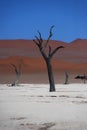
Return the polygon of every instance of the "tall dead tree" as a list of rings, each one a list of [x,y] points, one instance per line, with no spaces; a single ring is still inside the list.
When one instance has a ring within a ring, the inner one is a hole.
[[[21,76],[22,63],[20,59],[20,63],[18,64],[18,68],[15,64],[11,64],[12,68],[13,67],[16,74],[16,78],[15,79],[12,83],[11,86],[16,86],[18,84],[20,76]]]
[[[61,46],[56,47],[53,51],[52,48],[49,44],[49,42],[51,38],[53,35],[52,30],[54,26],[51,26],[48,38],[45,43],[44,43],[41,33],[38,31],[39,36],[35,36],[36,39],[33,40],[34,42],[38,47],[41,53],[41,54],[43,57],[47,66],[48,75],[49,79],[50,88],[49,91],[51,92],[55,91],[55,86],[53,72],[51,62],[52,58],[57,51],[62,48],[63,48],[65,47]],[[48,53],[46,52],[46,48],[48,48]]]

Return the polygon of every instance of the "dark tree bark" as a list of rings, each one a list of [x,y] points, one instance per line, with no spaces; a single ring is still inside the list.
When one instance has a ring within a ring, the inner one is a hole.
[[[54,80],[53,71],[50,58],[46,60],[46,62],[48,74],[49,81],[50,85],[50,89],[49,90],[50,92],[55,91],[55,84]]]
[[[40,32],[38,31],[39,36],[37,37],[36,35],[35,38],[37,39],[33,40],[34,42],[38,47],[46,63],[47,67],[49,81],[50,87],[49,91],[51,92],[55,91],[55,84],[54,80],[53,71],[51,63],[52,58],[57,51],[61,48],[65,48],[62,46],[60,46],[56,48],[52,51],[51,45],[50,47],[48,44],[49,43],[51,36],[52,38],[53,33],[52,35],[52,30],[54,26],[51,26],[50,31],[50,33],[46,42],[45,43],[44,45],[43,40],[43,39]],[[47,55],[46,50],[47,46],[49,51],[48,50],[48,54]]]

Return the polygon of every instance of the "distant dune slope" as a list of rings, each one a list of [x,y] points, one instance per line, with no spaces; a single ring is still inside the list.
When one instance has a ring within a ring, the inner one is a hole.
[[[58,46],[63,45],[65,48],[56,53],[55,58],[61,59],[65,61],[76,62],[85,63],[87,62],[86,58],[87,60],[87,40],[85,39],[81,40],[83,39],[78,39],[72,42],[67,44],[67,43],[59,41],[50,41],[50,43],[48,43],[52,46],[52,50],[53,49]],[[27,57],[25,56],[30,57],[41,57],[41,55],[37,47],[33,42],[32,40],[0,40],[0,58],[6,58],[12,56],[23,56]]]

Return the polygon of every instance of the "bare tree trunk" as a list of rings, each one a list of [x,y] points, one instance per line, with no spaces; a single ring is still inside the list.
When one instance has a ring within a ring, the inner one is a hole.
[[[85,74],[84,73],[84,84],[87,83],[85,82],[86,78]]]
[[[47,68],[49,81],[50,87],[49,91],[51,92],[55,91],[55,86],[53,73],[51,63],[51,59],[49,57],[46,61]]]
[[[65,83],[63,84],[68,84],[69,83],[68,80],[69,77],[68,72],[65,72],[66,80],[65,78]]]

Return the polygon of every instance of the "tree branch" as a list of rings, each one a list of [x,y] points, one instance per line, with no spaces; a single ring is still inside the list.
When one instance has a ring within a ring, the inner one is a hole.
[[[37,41],[33,39],[33,41],[38,47],[39,45],[39,43]]]
[[[50,55],[51,58],[59,49],[64,48],[63,46],[60,46],[55,49],[54,50]]]
[[[49,51],[48,55],[50,58],[51,52],[51,46],[49,46]]]
[[[38,44],[40,44],[40,40],[36,35],[35,37],[38,42]]]
[[[42,46],[43,40],[40,32],[38,31],[37,31],[39,35],[40,36],[35,36],[36,40],[33,39],[33,41],[38,47],[42,48]]]
[[[43,40],[40,32],[38,31],[39,34],[39,38],[37,36],[35,36],[36,37],[36,40],[33,39],[33,41],[37,45],[44,59],[46,59],[47,58],[47,55],[45,54],[42,44],[43,43]],[[38,40],[36,41],[36,40]],[[37,42],[37,41],[39,41]]]
[[[42,44],[43,40],[40,32],[38,30],[39,38],[39,39]]]
[[[51,25],[50,32],[50,33],[47,40],[45,45],[44,48],[46,48],[48,44],[50,39],[53,35],[52,30],[54,28],[54,24],[52,27]]]
[[[10,64],[13,66],[16,73],[18,76],[18,71],[16,66],[14,64]]]

